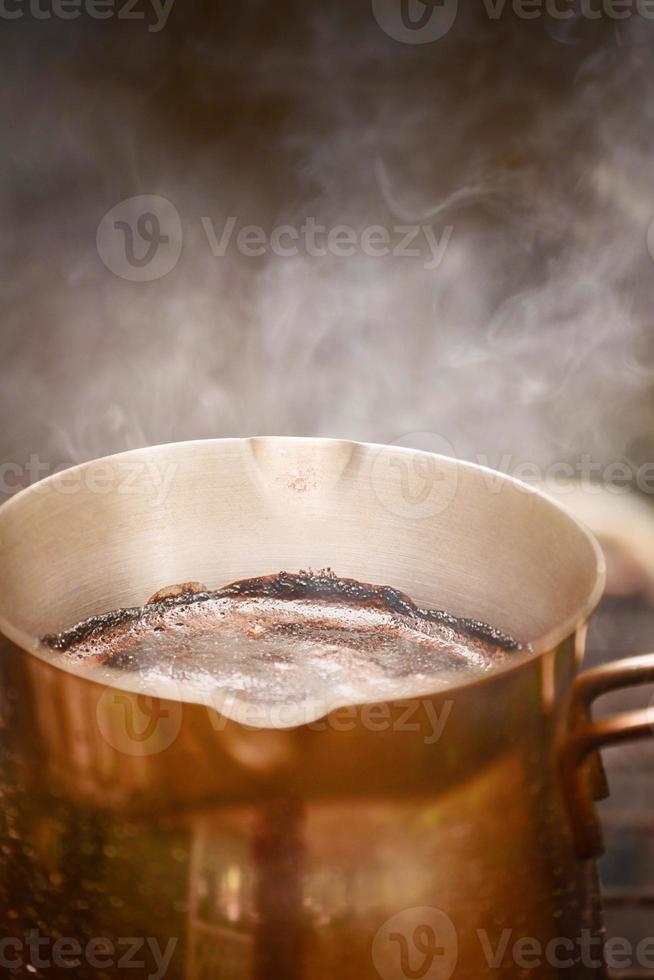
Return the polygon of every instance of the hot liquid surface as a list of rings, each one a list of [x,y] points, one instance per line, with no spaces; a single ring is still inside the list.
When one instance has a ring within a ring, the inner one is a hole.
[[[519,643],[485,624],[454,618],[443,612],[421,609],[397,590],[338,579],[327,573],[282,575],[247,580],[210,592],[200,586],[182,587],[159,593],[142,608],[121,610],[80,623],[64,632],[44,637],[42,642],[71,664],[95,665],[130,675],[155,688],[162,683],[178,686],[180,696],[206,700],[235,717],[244,705],[259,710],[261,717],[250,716],[251,722],[272,723],[266,712],[281,708],[297,709],[304,706],[304,716],[317,716],[337,706],[415,695],[450,685],[505,665],[520,649]]]

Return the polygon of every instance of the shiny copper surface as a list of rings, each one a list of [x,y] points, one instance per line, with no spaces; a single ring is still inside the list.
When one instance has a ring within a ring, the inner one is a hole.
[[[30,490],[0,509],[0,615],[4,632],[3,844],[5,931],[27,930],[34,921],[60,934],[155,936],[161,948],[177,940],[167,976],[192,979],[223,969],[236,978],[378,978],[388,966],[384,929],[417,909],[437,910],[452,923],[458,951],[452,977],[469,980],[499,975],[479,935],[496,949],[504,930],[542,943],[600,933],[592,862],[580,860],[560,776],[560,746],[574,775],[584,755],[571,695],[588,618],[601,591],[603,570],[600,552],[586,531],[547,499],[503,477],[490,493],[485,470],[434,457],[441,508],[413,521],[401,496],[401,467],[413,465],[409,451],[307,440],[251,440],[162,447],[111,461],[115,478],[144,457],[176,468],[167,500],[155,500],[143,480],[140,494],[91,493],[85,467],[77,494]],[[166,581],[200,580],[209,584],[270,570],[271,561],[284,567],[339,566],[346,574],[403,589],[423,605],[489,621],[533,644],[509,667],[430,693],[378,704],[373,719],[357,705],[291,728],[253,727],[215,711],[206,701],[166,687],[143,690],[108,671],[92,677],[79,667],[61,669],[37,635],[117,606],[142,602]],[[511,945],[502,954],[501,976],[521,976]],[[603,972],[577,959],[568,975],[585,980]],[[538,970],[542,980],[562,975],[548,962]]]

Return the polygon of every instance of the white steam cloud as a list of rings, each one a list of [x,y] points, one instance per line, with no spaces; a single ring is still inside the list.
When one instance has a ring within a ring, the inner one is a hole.
[[[322,13],[294,8],[290,39],[232,25],[225,36],[175,28],[175,13],[157,39],[125,23],[115,35],[64,23],[41,37],[39,24],[6,64],[1,111],[6,135],[2,205],[5,312],[0,333],[2,367],[0,459],[21,462],[34,453],[56,465],[150,443],[192,438],[257,434],[329,435],[375,441],[401,440],[406,433],[432,431],[448,439],[460,457],[513,455],[543,464],[589,452],[602,461],[651,454],[653,348],[651,324],[652,264],[646,237],[654,212],[654,186],[649,165],[654,147],[654,80],[650,55],[654,24],[636,19],[553,37],[546,23],[492,21],[467,15],[446,38],[418,49],[386,38],[368,10]],[[213,256],[201,219],[209,217],[218,236],[229,216],[269,231],[283,223],[299,228],[308,216],[326,226],[394,228],[412,223],[450,234],[438,268],[425,268],[425,257],[352,255],[245,256],[231,243],[224,256]],[[101,217],[124,198],[153,193],[171,200],[180,214],[185,239],[180,260],[168,275],[150,283],[126,282],[103,266],[94,241]],[[117,76],[112,50],[122,55],[125,71]],[[246,4],[254,19],[260,4]]]

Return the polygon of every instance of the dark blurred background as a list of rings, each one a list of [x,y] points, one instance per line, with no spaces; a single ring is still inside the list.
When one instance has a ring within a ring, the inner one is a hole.
[[[422,443],[511,469],[524,459],[540,466],[589,454],[600,463],[626,459],[634,469],[650,457],[653,408],[650,303],[652,262],[647,240],[654,204],[650,167],[654,23],[632,12],[626,19],[540,16],[526,20],[507,5],[459,4],[451,29],[434,41],[407,44],[384,31],[371,2],[314,4],[249,0],[235,6],[174,0],[164,14],[140,0],[126,18],[119,0],[106,20],[95,20],[82,0],[75,20],[39,19],[34,11],[53,11],[50,0],[7,0],[1,26],[3,316],[0,330],[2,491],[5,495],[59,465],[149,443],[197,437],[275,433],[341,436],[366,440]],[[329,228],[386,229],[390,254],[321,255],[243,254],[235,239],[243,226],[300,228],[308,217]],[[172,237],[149,265],[135,270],[152,281],[131,281],[135,269],[126,262],[127,231],[113,228],[114,219],[131,222],[134,253],[147,260],[148,231]],[[424,233],[416,233],[414,257],[397,255],[402,226],[429,227],[443,248],[435,268]],[[137,224],[142,195],[165,198],[157,227]],[[218,240],[229,217],[237,223],[224,255],[213,255],[208,227]],[[396,0],[374,0],[392,21]],[[132,200],[97,231],[105,213]]]

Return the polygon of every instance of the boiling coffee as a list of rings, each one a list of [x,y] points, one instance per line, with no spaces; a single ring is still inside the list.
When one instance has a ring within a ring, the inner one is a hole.
[[[142,607],[117,610],[82,622],[62,632],[43,637],[42,642],[70,662],[92,663],[139,675],[153,685],[159,680],[172,681],[189,692],[211,693],[220,708],[228,700],[234,705],[280,706],[353,704],[418,693],[459,682],[467,675],[483,673],[505,664],[521,645],[485,623],[453,617],[443,611],[422,609],[398,590],[338,578],[328,570],[318,573],[281,574],[245,580],[211,591],[196,582],[160,591]]]

